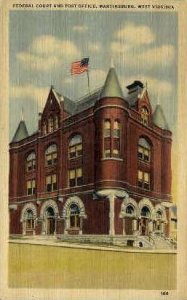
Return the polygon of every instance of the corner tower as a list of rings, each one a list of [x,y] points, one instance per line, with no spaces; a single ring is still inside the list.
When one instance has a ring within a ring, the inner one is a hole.
[[[120,181],[125,180],[125,160],[124,162],[125,140],[121,137],[126,135],[127,111],[127,105],[114,67],[110,68],[100,95],[99,99],[96,103],[94,108],[95,134],[95,179],[96,189],[111,188],[115,188],[120,186]]]

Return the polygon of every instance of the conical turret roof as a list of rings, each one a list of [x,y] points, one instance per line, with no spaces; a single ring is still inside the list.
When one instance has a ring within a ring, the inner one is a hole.
[[[153,114],[153,121],[155,125],[163,129],[168,130],[169,130],[169,127],[164,114],[162,107],[161,108],[160,104],[157,104],[157,105]]]
[[[124,98],[123,94],[118,78],[114,67],[111,67],[109,70],[108,74],[106,78],[104,86],[101,92],[100,98],[113,97]]]
[[[24,120],[21,120],[16,131],[12,140],[12,142],[18,142],[29,136],[27,128]]]

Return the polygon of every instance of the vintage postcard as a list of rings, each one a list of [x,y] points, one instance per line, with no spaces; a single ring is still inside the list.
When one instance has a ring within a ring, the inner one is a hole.
[[[56,1],[11,1],[1,4],[2,77],[1,82],[1,143],[2,197],[1,210],[4,216],[1,220],[2,253],[0,263],[2,278],[0,299],[6,299],[155,299],[187,299],[185,279],[187,275],[186,204],[186,88],[186,15],[187,4],[182,1],[153,1],[146,3],[134,1],[75,1]]]

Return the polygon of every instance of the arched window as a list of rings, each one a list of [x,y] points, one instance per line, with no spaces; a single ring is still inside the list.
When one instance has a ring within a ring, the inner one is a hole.
[[[57,145],[55,144],[51,144],[53,145],[50,145],[47,149],[45,153],[45,157],[46,165],[47,166],[55,165],[57,162]]]
[[[77,204],[72,203],[70,206],[70,228],[79,228],[80,226],[80,210]]]
[[[148,109],[144,106],[140,109],[141,121],[144,125],[148,125],[149,119],[149,113]]]
[[[134,209],[132,205],[128,205],[126,209],[126,213],[132,215],[134,214]]]
[[[147,140],[144,138],[140,138],[138,144],[138,157],[139,159],[144,161],[146,162],[150,162],[151,156],[151,147]]]
[[[115,120],[113,126],[113,147],[112,156],[118,158],[120,155],[120,141],[121,129],[120,122],[117,120]]]
[[[144,206],[141,211],[141,216],[144,217],[149,218],[150,216],[150,211],[148,207],[146,206]]]
[[[31,171],[36,169],[36,156],[35,152],[32,152],[27,156],[26,161],[26,169],[27,171]]]
[[[30,230],[34,229],[34,215],[32,210],[30,209],[29,208],[26,212],[25,218],[26,222],[26,230]]]
[[[48,131],[49,133],[53,131],[54,129],[54,125],[53,118],[51,115],[48,120]]]
[[[70,159],[78,157],[82,155],[82,139],[81,135],[78,134],[74,136],[73,137],[70,141],[69,146],[69,157]]]

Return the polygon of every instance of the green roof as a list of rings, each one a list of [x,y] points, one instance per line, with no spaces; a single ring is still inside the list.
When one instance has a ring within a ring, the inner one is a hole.
[[[155,125],[163,129],[168,130],[169,130],[169,126],[168,125],[163,111],[161,106],[158,104],[155,109],[155,110],[153,114],[153,121]]]
[[[23,121],[20,121],[20,122],[14,136],[12,140],[12,142],[18,142],[29,136],[28,131],[26,126],[25,121],[21,120]]]
[[[124,98],[122,90],[116,73],[115,68],[111,67],[109,71],[107,77],[102,91],[100,97],[101,98],[111,97]]]

